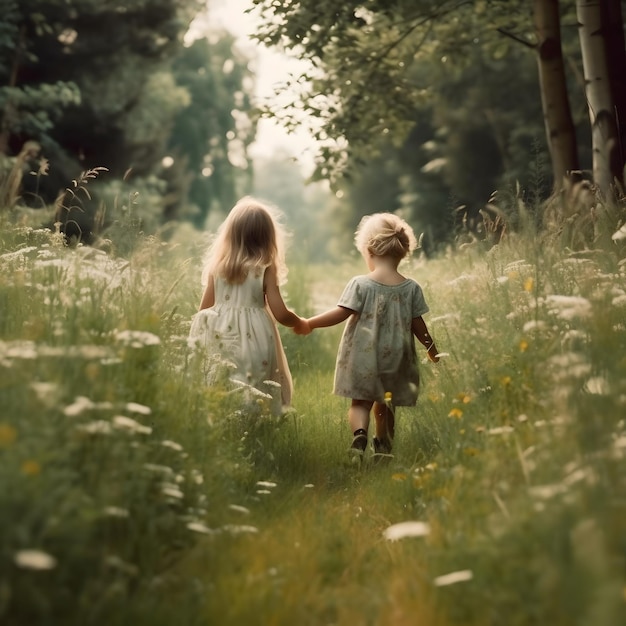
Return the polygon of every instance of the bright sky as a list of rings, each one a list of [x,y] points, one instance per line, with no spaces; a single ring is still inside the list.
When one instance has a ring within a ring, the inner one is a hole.
[[[255,60],[252,66],[256,77],[256,97],[261,100],[274,96],[274,86],[284,81],[290,73],[298,75],[302,70],[303,62],[289,58],[277,51],[271,50],[250,39],[249,35],[255,31],[258,21],[254,14],[245,14],[246,9],[251,8],[253,3],[249,0],[207,0],[209,8],[209,17],[212,25],[219,24],[234,34],[238,39],[238,44],[244,53]],[[283,128],[270,120],[261,120],[258,125],[256,142],[251,146],[250,153],[253,158],[271,155],[282,149],[298,159],[307,174],[313,169],[313,139],[305,129],[290,134]]]

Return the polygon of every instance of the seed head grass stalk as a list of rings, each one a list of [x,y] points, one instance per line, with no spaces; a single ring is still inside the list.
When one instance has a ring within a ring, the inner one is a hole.
[[[623,246],[579,253],[515,234],[486,252],[471,247],[431,260],[417,259],[403,270],[422,284],[431,310],[426,321],[443,355],[438,365],[422,360],[420,397],[416,407],[397,407],[393,460],[376,464],[368,449],[360,466],[349,463],[348,400],[332,395],[333,367],[342,328],[328,328],[300,338],[281,328],[295,383],[294,409],[280,418],[270,416],[263,396],[222,384],[206,387],[202,362],[187,348],[187,330],[199,298],[200,245],[147,238],[126,259],[82,246],[64,247],[53,232],[7,226],[0,235],[0,499],[2,618],[13,624],[282,624],[471,625],[589,624],[611,626],[625,621],[624,581],[626,406],[626,266]],[[338,268],[292,266],[285,292],[289,305],[306,316],[335,304],[348,277],[364,271],[361,259],[349,258]]]

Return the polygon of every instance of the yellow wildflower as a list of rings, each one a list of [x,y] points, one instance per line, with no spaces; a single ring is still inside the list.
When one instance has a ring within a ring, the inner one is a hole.
[[[531,293],[533,290],[534,285],[534,281],[532,277],[527,277],[524,282],[523,287],[525,291]]]
[[[41,473],[41,466],[37,461],[33,460],[28,460],[23,462],[20,469],[22,474],[29,476],[35,476]]]
[[[12,426],[8,424],[4,423],[0,423],[0,447],[8,447],[14,443],[17,437],[17,430]]]
[[[460,409],[455,407],[449,412],[448,417],[459,419],[462,417],[463,413],[464,412]]]
[[[406,480],[407,477],[405,473],[395,473],[390,477],[395,481],[402,481]]]
[[[529,344],[528,343],[525,339],[522,339],[519,344],[519,348],[520,352],[525,352],[528,348]]]

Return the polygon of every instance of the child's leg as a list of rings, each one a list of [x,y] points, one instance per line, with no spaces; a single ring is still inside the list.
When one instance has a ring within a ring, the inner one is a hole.
[[[395,431],[395,418],[393,408],[384,403],[375,402],[374,405],[374,413],[376,424],[376,435],[373,442],[374,446],[374,451],[379,454],[391,454],[393,439]]]
[[[348,414],[350,427],[354,437],[351,447],[356,450],[363,451],[367,448],[367,434],[369,426],[370,416],[370,412],[373,402],[353,399]]]

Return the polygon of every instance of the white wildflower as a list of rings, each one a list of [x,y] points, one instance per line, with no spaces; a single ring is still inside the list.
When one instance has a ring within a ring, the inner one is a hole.
[[[530,496],[542,500],[547,500],[552,498],[557,495],[564,494],[567,490],[566,485],[558,483],[560,484],[553,484],[533,486],[528,489]]]
[[[427,536],[430,532],[431,528],[428,523],[419,521],[407,521],[394,524],[385,529],[383,533],[384,538],[390,541],[396,541],[403,538],[410,537],[420,537]]]
[[[83,396],[79,396],[75,398],[73,403],[65,407],[63,412],[67,416],[73,417],[79,415],[85,411],[94,408],[94,403],[88,398]]]
[[[273,488],[277,486],[277,483],[269,481],[257,481],[256,486],[260,487]]]
[[[54,569],[57,564],[56,558],[45,552],[40,550],[34,550],[21,550],[15,553],[14,557],[14,561],[17,566],[23,569],[36,570],[41,571]]]
[[[470,570],[460,570],[447,574],[439,576],[434,579],[434,585],[439,587],[446,586],[458,583],[467,581],[472,580],[473,576],[473,572]]]
[[[250,514],[250,510],[246,507],[240,505],[232,504],[231,503],[228,508],[233,511],[246,515]]]
[[[129,518],[129,512],[127,509],[115,506],[107,506],[102,511],[105,516],[117,518]]]
[[[215,532],[203,523],[196,521],[194,522],[190,522],[187,524],[187,528],[192,531],[202,534],[212,534]]]
[[[101,434],[105,435],[111,433],[111,425],[108,421],[104,420],[97,420],[86,423],[77,425],[75,430],[88,434]]]
[[[162,474],[169,477],[174,476],[174,471],[168,466],[156,464],[148,463],[144,463],[143,468],[151,472]]]
[[[626,307],[626,294],[622,295],[619,295],[614,298],[613,299],[611,304],[615,307]]]
[[[611,390],[609,381],[606,378],[599,376],[588,379],[584,386],[584,390],[589,393],[595,395],[610,395]]]
[[[126,410],[129,412],[145,415],[149,415],[152,413],[152,409],[149,407],[138,403],[132,402],[128,402],[125,406]]]
[[[493,435],[508,434],[514,432],[514,428],[510,426],[500,426],[502,427],[497,427],[491,428],[487,431],[489,435]]]
[[[173,450],[178,452],[182,452],[183,450],[183,446],[173,441],[169,440],[164,440],[160,442],[162,446]]]
[[[149,434],[152,432],[152,428],[143,425],[131,418],[122,415],[118,415],[113,417],[112,421],[115,428],[129,432],[133,434]]]
[[[170,483],[163,483],[161,486],[161,493],[167,497],[178,499],[184,499],[184,494],[178,486]]]
[[[626,224],[625,222],[612,236],[612,240],[617,242],[626,239]]]
[[[225,531],[235,535],[240,534],[255,534],[259,532],[257,528],[253,526],[247,525],[226,525],[221,528]]]
[[[549,312],[556,316],[566,320],[572,320],[578,318],[587,318],[592,312],[592,305],[586,298],[579,296],[550,295],[546,297],[546,302]]]
[[[115,340],[123,344],[128,347],[135,348],[141,348],[147,346],[153,346],[160,345],[161,341],[158,336],[150,332],[133,330],[124,330],[115,332]]]

